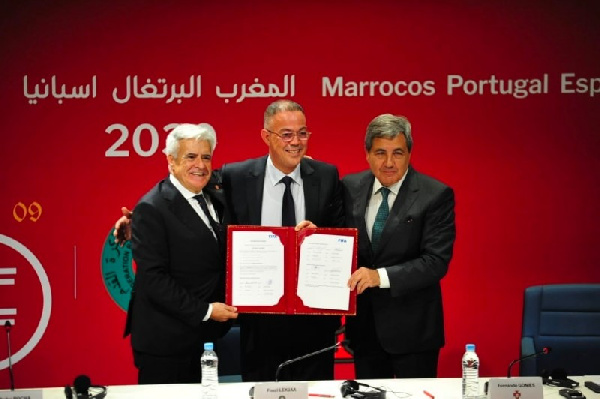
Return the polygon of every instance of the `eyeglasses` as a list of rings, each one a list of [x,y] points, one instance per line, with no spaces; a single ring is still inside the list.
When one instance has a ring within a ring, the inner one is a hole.
[[[301,141],[306,141],[310,138],[311,132],[305,130],[301,130],[296,132],[285,130],[280,133],[275,132],[267,129],[264,130],[266,130],[270,133],[277,135],[282,141],[286,142],[290,142],[292,141],[294,137],[296,137]]]

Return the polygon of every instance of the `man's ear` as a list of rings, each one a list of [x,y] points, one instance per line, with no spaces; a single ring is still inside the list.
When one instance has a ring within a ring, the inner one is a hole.
[[[264,141],[267,146],[270,146],[269,135],[271,134],[265,129],[261,129],[261,137],[263,141]]]
[[[175,158],[171,155],[170,154],[166,156],[168,164],[169,171],[172,171],[172,167],[175,162]]]

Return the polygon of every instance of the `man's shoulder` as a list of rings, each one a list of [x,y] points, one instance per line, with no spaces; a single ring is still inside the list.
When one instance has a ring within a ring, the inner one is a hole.
[[[339,173],[336,165],[326,162],[320,160],[316,160],[311,158],[303,158],[301,162],[301,166],[303,164],[312,168],[318,172],[322,172],[323,173],[327,172],[332,173]]]
[[[170,181],[168,176],[158,182],[148,191],[142,196],[138,202],[138,205],[143,204],[149,204],[155,206],[164,202],[165,198],[172,197],[175,193],[176,189]]]
[[[222,175],[233,173],[237,173],[250,170],[251,169],[262,163],[266,163],[266,156],[261,157],[248,159],[247,160],[223,164],[220,170]]]
[[[238,168],[236,169],[247,167],[251,165],[254,165],[259,163],[266,162],[266,160],[267,156],[262,156],[260,157],[252,158],[241,161],[234,162],[225,164],[224,163],[223,168],[229,169],[230,168]]]
[[[365,170],[360,172],[348,174],[342,178],[342,182],[348,184],[354,184],[359,183],[364,179],[373,174],[371,172],[370,170]]]
[[[418,180],[419,184],[432,189],[443,190],[447,189],[451,187],[442,181],[427,174],[419,172],[413,169],[412,168],[412,172],[416,180]]]

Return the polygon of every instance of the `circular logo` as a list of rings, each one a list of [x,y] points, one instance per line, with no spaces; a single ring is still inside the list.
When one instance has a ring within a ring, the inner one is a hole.
[[[27,248],[22,244],[15,240],[7,236],[0,234],[0,243],[5,245],[15,251],[28,261],[32,267],[40,282],[41,286],[43,303],[42,304],[41,316],[37,326],[32,336],[22,348],[12,355],[11,360],[13,364],[18,362],[31,352],[40,341],[48,325],[51,313],[51,308],[52,302],[50,285],[48,277],[42,265],[35,255]],[[8,358],[0,362],[0,369],[8,368],[9,363]],[[7,271],[16,275],[16,267],[14,270],[8,269]],[[16,308],[12,314],[16,314]]]
[[[121,309],[127,311],[134,283],[135,276],[132,265],[132,253],[130,240],[122,246],[114,242],[113,231],[113,227],[108,234],[103,247],[101,263],[101,267],[104,284],[109,294]]]

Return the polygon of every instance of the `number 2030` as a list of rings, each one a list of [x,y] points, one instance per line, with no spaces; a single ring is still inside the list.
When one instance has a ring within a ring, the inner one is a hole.
[[[142,123],[136,127],[131,136],[131,143],[136,154],[143,157],[148,157],[154,155],[158,148],[159,144],[159,135],[157,130],[152,124],[146,123]],[[131,152],[127,149],[123,149],[129,139],[130,133],[129,129],[124,125],[120,123],[114,123],[107,127],[105,131],[108,134],[115,132],[121,132],[116,141],[105,151],[105,157],[128,157]],[[171,123],[163,127],[164,132],[168,132],[178,126],[178,123]],[[146,142],[146,136],[149,136],[149,144],[148,148],[142,148],[142,139]]]

